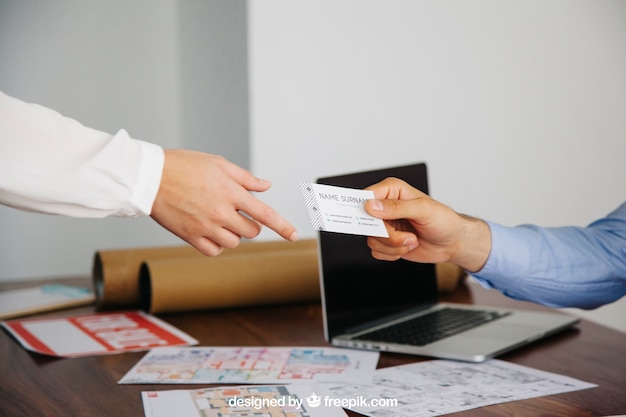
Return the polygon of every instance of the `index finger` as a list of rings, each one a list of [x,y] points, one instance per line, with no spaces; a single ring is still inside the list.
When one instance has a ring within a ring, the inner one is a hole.
[[[294,226],[292,225],[272,208],[250,194],[249,197],[240,209],[247,214],[253,219],[272,230],[285,239],[291,241],[296,241],[298,238],[297,232]]]

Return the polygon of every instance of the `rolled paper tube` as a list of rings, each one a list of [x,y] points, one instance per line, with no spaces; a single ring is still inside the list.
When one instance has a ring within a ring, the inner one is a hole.
[[[151,313],[176,312],[310,301],[320,300],[317,254],[316,247],[284,251],[261,251],[235,254],[210,258],[162,259],[151,259],[144,262],[141,267],[140,280],[141,308]]]
[[[95,253],[93,264],[92,275],[96,297],[96,305],[99,310],[117,308],[136,307],[140,306],[139,281],[140,265],[147,260],[169,259],[176,260],[191,258],[214,259],[205,256],[192,247],[182,245],[178,246],[155,247],[109,250],[102,250]],[[232,249],[226,249],[217,258],[245,253],[253,253],[267,251],[287,251],[303,249],[316,249],[316,241],[312,239],[305,239],[294,242],[280,241],[247,241]]]
[[[173,247],[162,247],[110,250],[104,250],[96,252],[94,257],[92,273],[97,309],[120,307],[139,306],[139,271],[141,263],[147,258],[177,258],[192,257],[202,255],[191,246],[175,246]]]

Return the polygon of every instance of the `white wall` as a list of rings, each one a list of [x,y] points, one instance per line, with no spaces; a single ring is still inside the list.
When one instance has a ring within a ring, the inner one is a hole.
[[[156,143],[165,147],[182,147],[219,153],[244,166],[248,164],[246,5],[244,0],[135,0],[131,1],[119,0],[0,0],[0,90],[19,98],[48,106],[91,127],[113,133],[124,127],[133,137]],[[177,244],[183,243],[148,218],[133,220],[116,219],[86,220],[27,213],[0,206],[0,280],[5,280],[90,274],[94,251],[100,249]],[[222,69],[230,66],[238,69],[229,72]]]
[[[273,190],[261,197],[281,211],[297,226],[302,236],[314,236],[298,187],[298,180],[425,160],[429,167],[431,195],[460,211],[510,225],[529,222],[550,226],[570,224],[584,225],[616,208],[625,198],[626,173],[626,1],[582,0],[524,1],[308,0],[304,1],[268,0],[249,2],[249,24],[252,167],[256,174],[273,180]],[[619,320],[626,331],[626,300],[622,300]]]
[[[181,124],[184,147],[222,155],[234,163],[244,167],[249,167],[249,122],[247,46],[247,4],[245,0],[176,0],[179,4],[179,55],[181,94]]]

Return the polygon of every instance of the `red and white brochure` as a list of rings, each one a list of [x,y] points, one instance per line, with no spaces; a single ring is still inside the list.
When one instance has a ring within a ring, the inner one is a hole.
[[[133,351],[149,350],[156,347],[196,345],[198,341],[181,331],[154,316],[138,311],[102,313],[65,317],[59,317],[5,321],[1,323],[22,345],[25,349],[45,355],[61,357],[76,357],[102,355]]]

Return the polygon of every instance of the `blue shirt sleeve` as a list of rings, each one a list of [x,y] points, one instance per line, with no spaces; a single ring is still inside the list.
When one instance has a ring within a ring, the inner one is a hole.
[[[626,294],[626,201],[609,215],[592,223],[586,227],[566,227],[546,228],[530,225],[507,227],[494,223],[489,223],[492,235],[492,250],[485,266],[473,276],[484,286],[497,289],[512,298],[540,303],[552,307],[575,307],[590,309],[615,301]]]

